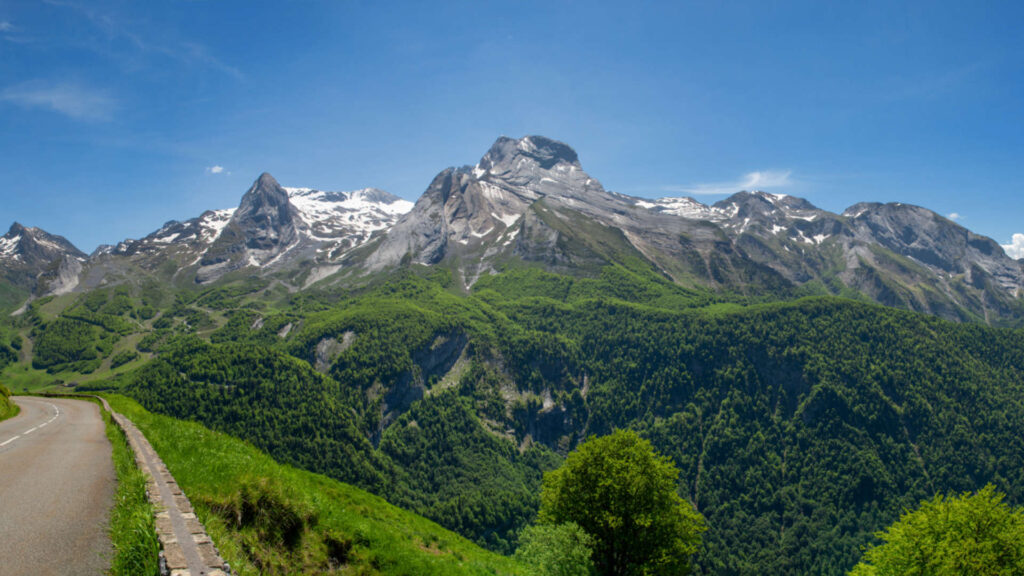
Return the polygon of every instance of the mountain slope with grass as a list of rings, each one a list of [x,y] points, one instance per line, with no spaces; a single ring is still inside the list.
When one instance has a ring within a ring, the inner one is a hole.
[[[145,345],[155,358],[87,386],[119,389],[152,410],[205,424],[252,442],[277,458],[358,485],[494,550],[509,553],[537,511],[540,479],[583,439],[624,427],[636,430],[682,469],[678,491],[707,518],[709,529],[694,564],[699,574],[838,574],[852,566],[875,532],[896,519],[901,509],[941,491],[964,491],[993,482],[1013,503],[1022,501],[1024,394],[1024,331],[945,321],[931,316],[833,297],[811,297],[790,302],[743,305],[621,267],[605,267],[596,277],[582,278],[526,269],[482,277],[467,295],[442,268],[415,266],[359,292],[299,292],[276,300],[216,297],[213,291],[178,301],[183,310],[215,302],[224,321],[197,332],[185,321],[163,329],[161,338]]]
[[[0,319],[0,380],[11,390],[116,390],[156,413],[193,421],[246,441],[279,461],[356,485],[499,553],[511,553],[538,510],[540,480],[585,438],[624,428],[636,430],[681,468],[678,491],[708,520],[709,530],[694,565],[699,574],[837,574],[853,565],[863,547],[906,506],[939,492],[973,490],[991,482],[1015,504],[1023,501],[1024,346],[1021,261],[1009,259],[997,244],[925,209],[901,204],[860,204],[836,215],[798,198],[745,191],[710,206],[688,199],[643,200],[605,190],[566,144],[532,136],[499,139],[477,165],[444,170],[412,208],[378,191],[338,194],[283,187],[267,174],[257,180],[237,209],[169,225],[138,243],[99,252],[86,259],[72,289],[37,293],[22,309]],[[238,500],[222,504],[239,519],[265,489],[249,478]],[[0,287],[0,307],[11,311],[28,289],[7,283]],[[279,565],[296,560],[297,549],[251,561]],[[298,539],[298,532],[266,533],[267,539]],[[313,517],[297,507],[294,522]]]
[[[427,520],[393,506],[378,497],[328,478],[278,463],[249,444],[196,424],[150,413],[131,400],[116,395],[108,398],[113,408],[131,419],[146,435],[193,504],[198,515],[234,573],[243,576],[261,574],[317,574],[333,571],[363,574],[511,575],[524,573],[514,561],[485,550]]]
[[[14,402],[10,400],[10,391],[2,385],[0,385],[0,420],[4,420],[18,414],[19,410],[18,406]]]

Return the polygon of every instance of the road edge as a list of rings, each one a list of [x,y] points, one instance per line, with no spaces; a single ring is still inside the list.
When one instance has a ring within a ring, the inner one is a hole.
[[[105,398],[93,395],[65,394],[47,394],[47,396],[81,399],[96,399],[124,434],[133,452],[137,467],[146,477],[148,498],[153,505],[157,537],[161,545],[160,560],[160,571],[162,576],[231,576],[230,567],[222,558],[212,540],[195,514],[190,502],[158,455],[144,435],[129,418],[114,411]]]

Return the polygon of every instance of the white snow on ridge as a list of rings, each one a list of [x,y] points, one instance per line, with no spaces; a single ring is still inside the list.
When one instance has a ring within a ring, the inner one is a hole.
[[[498,214],[492,212],[492,217],[499,220],[505,224],[506,228],[510,227],[520,218],[521,214]]]
[[[19,243],[22,239],[20,234],[12,238],[0,237],[0,256],[4,256],[9,257],[15,254]]]
[[[306,188],[286,188],[291,204],[297,209],[302,220],[321,235],[336,236],[343,228],[347,232],[368,233],[388,227],[400,216],[410,211],[414,203],[399,198],[389,203],[373,198],[381,192],[373,189],[366,189],[348,192],[329,192]]]
[[[669,197],[650,201],[638,200],[636,206],[667,214],[678,216],[688,219],[699,220],[721,221],[731,217],[724,211],[714,207],[705,205],[689,197],[673,198]]]
[[[794,240],[803,243],[815,245],[820,245],[826,240],[831,237],[831,235],[823,234],[819,234],[809,237],[806,236],[803,231],[797,230],[798,237],[792,239]]]
[[[173,242],[179,238],[180,233],[174,233],[167,236],[159,237],[154,238],[154,242],[160,243],[164,243],[164,244]]]
[[[40,237],[35,238],[36,242],[40,245],[51,249],[61,251],[62,247],[55,243],[51,241]]]
[[[392,196],[373,188],[345,192],[322,191],[310,188],[285,188],[290,202],[296,209],[299,217],[309,228],[303,232],[308,239],[321,244],[318,253],[327,254],[328,260],[333,260],[368,240],[373,233],[390,227],[403,215],[410,211],[415,206],[412,202]]]
[[[216,240],[230,221],[236,209],[232,208],[213,211],[208,215],[201,217],[199,224],[201,228],[200,240],[205,243],[209,244]]]

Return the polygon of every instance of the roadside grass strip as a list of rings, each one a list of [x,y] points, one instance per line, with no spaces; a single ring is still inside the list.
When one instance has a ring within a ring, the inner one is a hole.
[[[111,512],[109,531],[115,551],[110,571],[110,576],[159,576],[159,544],[155,530],[154,511],[146,492],[146,477],[136,464],[134,455],[123,432],[113,421],[109,413],[103,409],[102,413],[108,438],[113,448],[113,458],[119,486],[115,495],[115,506]]]

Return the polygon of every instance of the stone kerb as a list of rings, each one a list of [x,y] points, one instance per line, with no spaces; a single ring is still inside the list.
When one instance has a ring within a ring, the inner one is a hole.
[[[163,576],[230,576],[230,568],[220,556],[215,546],[195,514],[190,502],[141,431],[126,417],[113,411],[105,399],[99,399],[125,434],[139,468],[147,476],[147,492],[155,511],[156,532],[161,545],[161,572]]]

